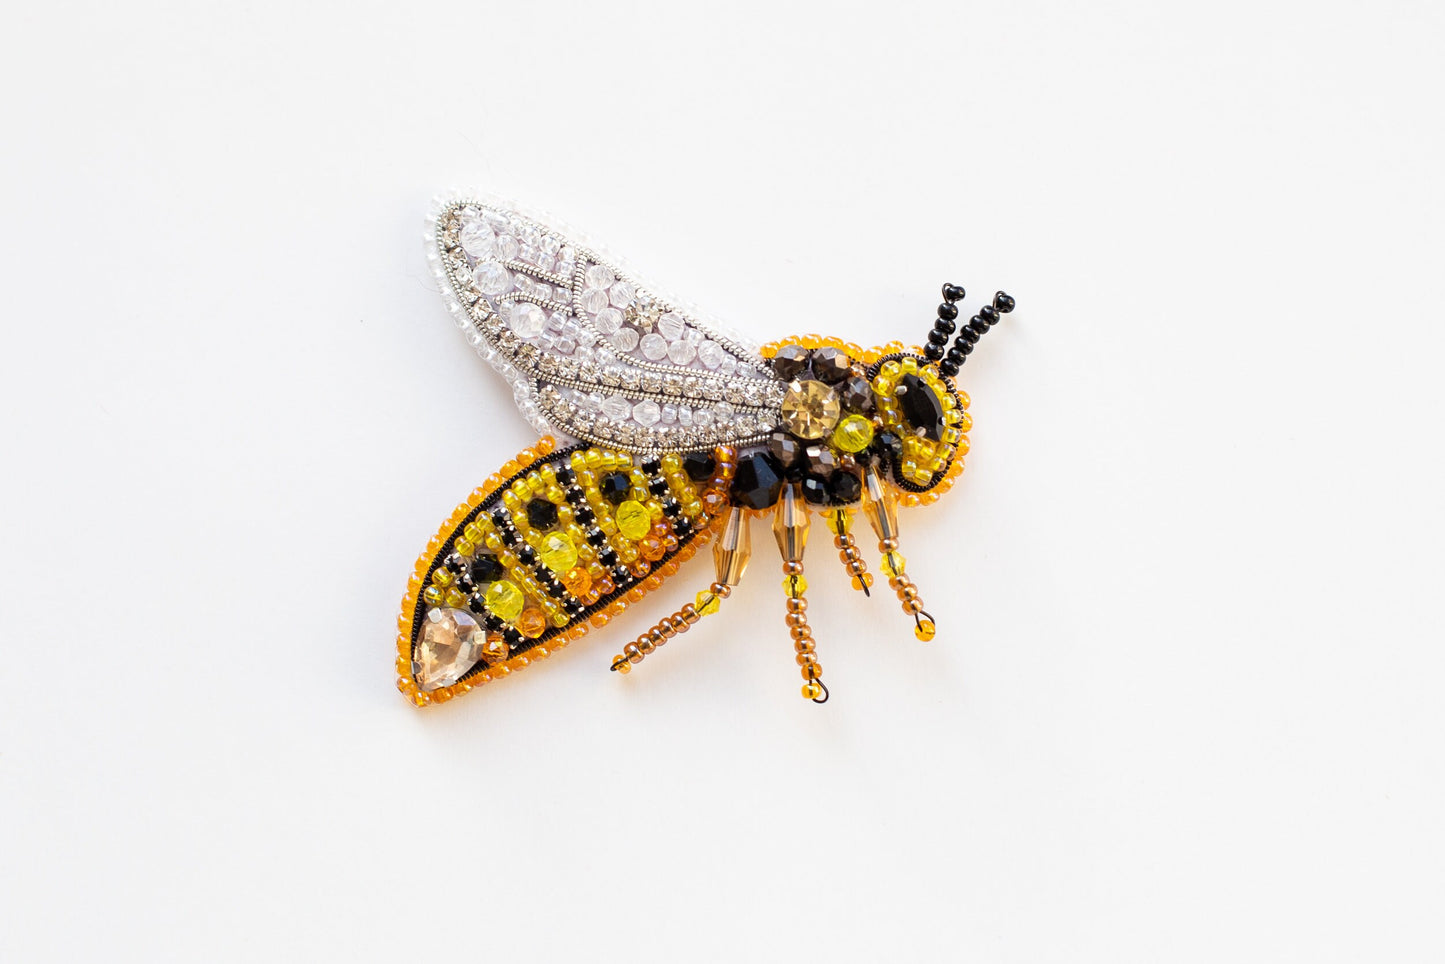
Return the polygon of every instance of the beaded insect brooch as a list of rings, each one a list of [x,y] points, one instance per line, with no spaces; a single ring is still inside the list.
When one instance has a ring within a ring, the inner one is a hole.
[[[455,320],[475,349],[512,383],[518,407],[542,437],[475,488],[429,541],[408,583],[399,618],[398,689],[417,706],[439,703],[520,670],[607,623],[656,588],[708,541],[712,541],[716,579],[691,602],[627,644],[610,666],[622,674],[719,607],[742,578],[751,554],[750,516],[768,513],[781,556],[788,628],[808,699],[821,703],[828,697],[808,620],[803,559],[812,513],[821,515],[855,589],[867,595],[874,582],[853,533],[854,509],[861,508],[877,537],[882,569],[921,641],[933,638],[936,630],[900,555],[897,507],[933,504],[962,471],[970,422],[968,398],[953,381],[979,337],[1015,306],[1001,291],[962,328],[948,351],[964,289],[947,283],[925,346],[910,350],[898,341],[871,350],[818,335],[785,338],[759,347],[648,287],[596,248],[504,205],[461,196],[442,200],[427,222],[428,256]]]

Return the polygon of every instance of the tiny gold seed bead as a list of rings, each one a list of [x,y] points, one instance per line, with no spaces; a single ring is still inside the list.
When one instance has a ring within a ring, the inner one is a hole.
[[[811,700],[815,700],[822,696],[822,686],[813,680],[802,686],[801,693],[804,698]]]

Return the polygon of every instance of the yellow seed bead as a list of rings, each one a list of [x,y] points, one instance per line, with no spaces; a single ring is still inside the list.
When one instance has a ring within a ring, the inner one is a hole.
[[[445,568],[439,568],[432,574],[432,582],[438,586],[445,588],[453,583],[455,576],[451,571]]]
[[[810,681],[801,688],[801,695],[806,699],[811,700],[815,700],[822,696],[822,688],[820,684],[815,681]]]
[[[619,530],[626,537],[634,541],[644,538],[652,527],[652,518],[647,508],[642,504],[633,500],[628,500],[619,505],[616,512],[616,523]]]
[[[522,612],[525,602],[524,595],[514,583],[508,580],[498,580],[490,585],[486,592],[485,601],[488,610],[504,620],[509,621],[514,620]]]
[[[577,564],[577,551],[571,539],[560,533],[553,533],[546,536],[539,547],[539,555],[542,561],[555,573],[560,575],[568,572]]]
[[[857,414],[852,414],[841,419],[834,431],[832,438],[833,444],[838,448],[849,453],[857,453],[868,447],[873,438],[873,426],[867,417]]]
[[[882,569],[891,576],[895,576],[902,575],[905,570],[906,561],[902,554],[896,551],[889,551],[882,558],[881,565]]]
[[[915,636],[922,641],[928,641],[934,638],[936,631],[935,624],[929,619],[923,616],[915,627]]]
[[[695,598],[695,610],[701,615],[710,615],[717,612],[720,607],[720,601],[716,595],[709,591],[705,590],[698,593]]]
[[[807,589],[808,584],[806,578],[801,575],[789,575],[784,577],[782,582],[782,586],[786,594],[791,598],[799,598],[803,596]]]
[[[464,556],[470,556],[474,554],[476,550],[474,542],[463,538],[459,538],[454,542],[454,547],[457,553]]]
[[[447,590],[445,597],[445,602],[447,606],[454,608],[463,608],[466,604],[466,596],[456,588],[452,588]]]
[[[444,597],[441,589],[436,586],[428,586],[423,592],[423,598],[426,603],[430,605],[438,605],[442,602]]]

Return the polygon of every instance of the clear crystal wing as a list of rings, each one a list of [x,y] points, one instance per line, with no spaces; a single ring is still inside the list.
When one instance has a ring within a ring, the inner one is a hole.
[[[750,343],[645,284],[617,261],[550,224],[545,217],[521,214],[500,203],[459,197],[440,201],[428,226],[429,253],[455,316],[473,346],[512,383],[519,409],[540,432],[637,451],[687,451],[721,444],[742,445],[761,440],[775,427],[784,388]]]

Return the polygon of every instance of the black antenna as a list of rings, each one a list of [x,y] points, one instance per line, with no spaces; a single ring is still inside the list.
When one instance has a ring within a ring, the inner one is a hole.
[[[954,377],[981,336],[999,321],[1002,315],[1014,311],[1015,299],[1000,290],[994,297],[992,305],[984,305],[967,325],[959,330],[957,340],[938,364],[940,372],[948,378]],[[957,298],[950,298],[950,294],[957,293],[958,299],[963,296],[963,289],[950,285],[944,285],[945,303],[939,306],[939,319],[929,337],[930,343],[925,352],[930,359],[937,360],[931,350],[939,344],[933,339],[947,324],[947,329],[943,336],[946,342],[947,333],[953,330],[957,309],[953,303]]]

